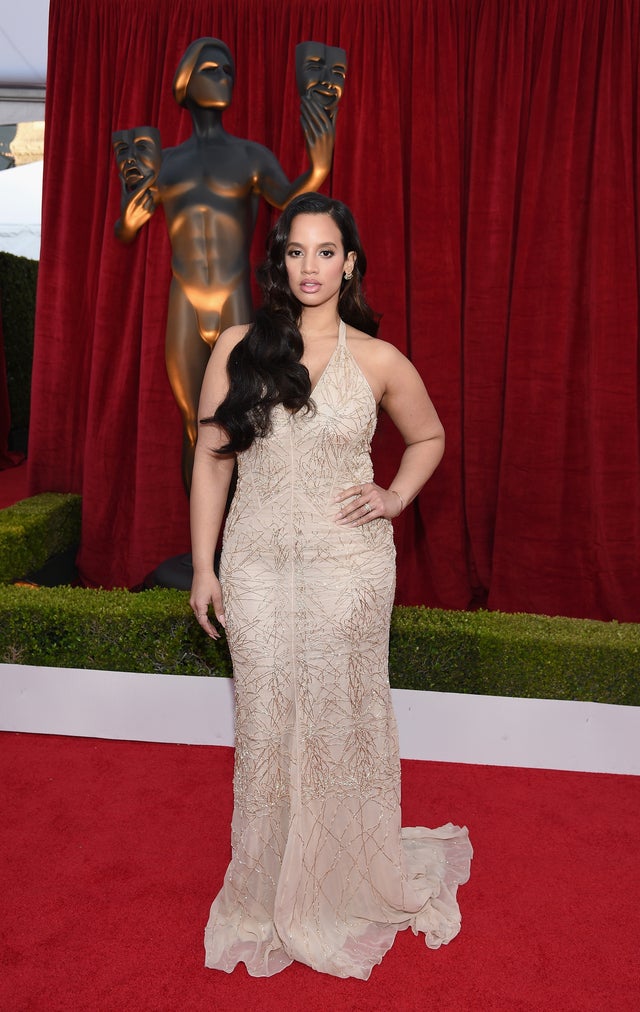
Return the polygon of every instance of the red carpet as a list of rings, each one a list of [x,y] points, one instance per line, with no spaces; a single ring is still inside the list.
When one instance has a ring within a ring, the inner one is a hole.
[[[90,1010],[94,1012],[174,1012],[270,1010],[383,1010],[456,1012],[460,1010],[620,1012],[640,1008],[637,947],[640,936],[640,876],[638,870],[640,791],[639,778],[412,762],[403,762],[404,823],[435,825],[449,820],[467,823],[476,852],[470,883],[460,889],[463,931],[450,946],[433,953],[406,931],[367,982],[333,979],[296,964],[272,979],[253,980],[240,968],[230,976],[203,968],[202,934],[210,903],[219,886],[229,856],[232,756],[230,749],[119,742],[4,733],[0,735],[0,781],[2,785],[0,928],[2,943],[0,1007],[4,1012]]]

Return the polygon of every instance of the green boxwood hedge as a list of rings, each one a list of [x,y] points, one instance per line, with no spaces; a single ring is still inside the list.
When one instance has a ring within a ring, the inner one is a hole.
[[[42,493],[0,510],[0,583],[8,583],[25,578],[29,574],[38,570],[53,557],[79,544],[81,524],[81,496],[64,493]]]
[[[592,701],[606,703],[640,705],[640,625],[528,614],[509,614],[485,611],[467,612],[405,607],[394,609],[391,632],[390,665],[393,686],[486,695]]]
[[[231,675],[231,665],[225,640],[211,641],[196,623],[188,604],[188,594],[182,591],[159,588],[133,593],[126,590],[98,590],[68,587],[36,588],[17,586],[0,586],[0,662],[50,666],[186,675],[227,676]]]
[[[64,587],[22,587],[9,585],[44,565],[50,557],[73,548],[80,538],[81,497],[72,494],[44,493],[0,511],[0,661],[45,666],[228,677],[232,668],[224,636],[215,642],[207,638],[193,619],[185,592],[158,588],[137,593]],[[451,611],[418,607],[396,607],[393,612],[390,646],[391,685],[400,688],[506,696],[575,700],[640,705],[640,625],[521,614]]]
[[[511,615],[493,612],[453,612],[417,607],[396,607],[391,628],[390,665],[392,686],[400,688],[537,698],[549,698],[640,705],[640,626],[529,615]],[[211,676],[230,676],[231,665],[224,637],[217,641],[208,640],[192,617],[186,592],[158,588],[141,592],[89,590],[68,587],[35,589],[0,585],[0,662],[53,666]]]
[[[0,251],[0,304],[7,371],[7,378],[12,430],[27,430],[29,420],[30,397],[33,351],[38,262]]]

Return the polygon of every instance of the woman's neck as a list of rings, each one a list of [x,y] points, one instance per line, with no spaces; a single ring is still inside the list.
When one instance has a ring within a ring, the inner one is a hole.
[[[315,307],[306,307],[302,312],[299,327],[303,340],[320,336],[334,335],[338,331],[340,320],[336,303],[325,306]]]

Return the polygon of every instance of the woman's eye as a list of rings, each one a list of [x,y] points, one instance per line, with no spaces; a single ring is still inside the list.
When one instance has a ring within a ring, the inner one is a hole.
[[[334,255],[334,251],[330,250],[324,250],[320,251],[320,256],[327,258],[333,257]]]
[[[287,251],[287,255],[290,257],[297,257],[301,255],[301,250],[292,249]]]

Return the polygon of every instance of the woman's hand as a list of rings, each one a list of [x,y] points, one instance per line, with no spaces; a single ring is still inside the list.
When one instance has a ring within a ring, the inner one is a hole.
[[[333,501],[338,504],[342,504],[335,520],[338,525],[357,527],[379,518],[393,519],[401,513],[404,505],[398,492],[384,489],[374,483],[362,483],[350,487],[338,493]]]
[[[225,618],[220,584],[214,573],[198,575],[194,573],[191,590],[190,605],[198,622],[204,631],[213,639],[218,639],[220,634],[212,623],[209,617],[209,606],[212,605],[217,620],[221,626],[225,627]]]

